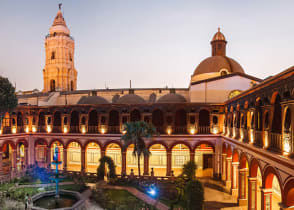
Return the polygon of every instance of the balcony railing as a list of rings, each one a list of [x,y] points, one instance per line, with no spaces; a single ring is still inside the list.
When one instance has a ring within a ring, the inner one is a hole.
[[[61,130],[61,126],[53,126],[52,132],[55,133],[61,133],[62,131]]]
[[[248,134],[248,130],[246,128],[242,128],[243,134],[243,142],[248,143],[249,141]]]
[[[185,126],[176,126],[174,129],[174,133],[177,134],[186,134],[187,132],[187,127]]]
[[[88,126],[88,133],[98,133],[98,126]]]
[[[17,126],[17,133],[24,133],[24,127],[22,126]]]
[[[240,128],[235,128],[235,139],[239,139],[240,137]]]
[[[38,126],[38,132],[46,132],[46,126],[44,125],[40,126]]]
[[[108,129],[107,133],[115,134],[119,134],[120,132],[120,126],[109,126],[107,127]]]
[[[264,146],[263,145],[263,131],[255,131],[254,145],[260,147]]]
[[[80,133],[79,126],[70,126],[70,133]]]
[[[233,128],[231,127],[229,127],[229,137],[232,137],[233,135]]]
[[[198,129],[198,134],[210,134],[210,126],[199,126]]]
[[[269,138],[270,136],[269,141],[269,149],[279,152],[283,151],[282,150],[282,135],[278,133],[270,133]]]
[[[167,132],[165,131],[163,126],[156,126],[156,131],[160,134],[164,134]]]
[[[2,133],[5,134],[11,134],[11,127],[9,126],[10,127],[7,126],[5,127],[3,127],[3,129]]]

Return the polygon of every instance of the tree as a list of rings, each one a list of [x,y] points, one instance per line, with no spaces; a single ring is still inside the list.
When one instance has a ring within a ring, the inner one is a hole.
[[[150,153],[146,147],[146,145],[143,138],[150,138],[154,135],[156,134],[156,130],[154,126],[143,121],[135,121],[137,122],[133,122],[125,123],[124,125],[124,129],[123,129],[125,133],[122,137],[121,139],[123,140],[124,144],[124,149],[126,149],[130,144],[134,144],[133,156],[137,157],[138,163],[138,168],[139,176],[141,176],[140,163],[140,157],[143,156],[149,157]]]
[[[5,113],[10,111],[16,107],[18,102],[17,103],[17,98],[15,93],[15,89],[9,81],[8,79],[1,76],[0,77],[0,129],[2,125],[2,120],[5,114]]]
[[[189,180],[194,180],[196,177],[196,172],[197,166],[194,161],[190,160],[192,161],[187,161],[189,162],[185,163],[182,169],[182,175]]]

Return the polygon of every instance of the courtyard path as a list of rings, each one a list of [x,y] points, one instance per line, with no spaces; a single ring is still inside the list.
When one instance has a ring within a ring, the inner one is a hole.
[[[242,208],[237,206],[237,198],[231,195],[225,191],[223,186],[221,182],[209,179],[203,179],[199,180],[203,183],[204,189],[204,195],[205,199],[204,208],[206,210],[242,210]]]

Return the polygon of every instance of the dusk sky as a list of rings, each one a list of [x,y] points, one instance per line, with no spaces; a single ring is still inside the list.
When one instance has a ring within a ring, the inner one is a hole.
[[[130,79],[134,88],[155,87],[188,87],[191,75],[198,64],[205,58],[211,55],[210,41],[219,26],[228,41],[227,48],[227,55],[239,62],[247,74],[262,78],[279,73],[294,64],[294,25],[293,0],[266,0],[262,1],[240,0],[216,0],[212,1],[180,0],[68,0],[61,1],[49,0],[0,0],[0,75],[8,77],[11,82],[17,84],[17,90],[31,90],[35,88],[42,90],[43,86],[43,78],[42,71],[45,62],[44,39],[48,33],[58,9],[58,3],[63,2],[62,10],[67,24],[75,41],[75,66],[78,72],[78,89],[104,88],[105,84],[110,88],[128,88]]]

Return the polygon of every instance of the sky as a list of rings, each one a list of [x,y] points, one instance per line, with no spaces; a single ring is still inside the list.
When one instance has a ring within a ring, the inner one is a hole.
[[[66,22],[75,40],[75,66],[78,72],[78,89],[111,88],[128,88],[131,79],[133,88],[162,88],[166,86],[176,88],[188,88],[190,78],[198,64],[207,57],[211,56],[211,50],[210,41],[219,26],[228,41],[227,48],[227,56],[232,58],[239,62],[247,74],[263,79],[269,76],[274,75],[288,68],[294,64],[294,39],[293,14],[294,0],[199,0],[57,0],[0,0],[0,75],[7,77],[20,90],[31,90],[36,88],[42,91],[43,85],[43,78],[42,71],[45,61],[44,40],[49,31],[58,10],[58,3],[63,3],[62,8]]]

